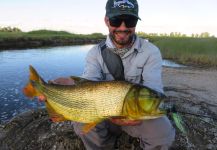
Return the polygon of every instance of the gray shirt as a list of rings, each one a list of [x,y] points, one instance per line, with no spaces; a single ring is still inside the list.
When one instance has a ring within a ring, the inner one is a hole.
[[[123,63],[124,69],[125,80],[134,83],[141,84],[158,91],[163,93],[163,89],[161,77],[162,63],[162,59],[161,54],[159,50],[156,46],[149,42],[144,39],[140,38],[137,36],[135,41],[133,45],[129,51],[122,57],[121,58]],[[101,50],[99,45],[95,45],[88,53],[86,59],[86,63],[82,77],[87,79],[96,81],[105,80],[114,80],[113,76],[110,74],[103,59],[101,54]],[[115,48],[109,36],[107,36],[106,43],[107,47],[111,48]]]

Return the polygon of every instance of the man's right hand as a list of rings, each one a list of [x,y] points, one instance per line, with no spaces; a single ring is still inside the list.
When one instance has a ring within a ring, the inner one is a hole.
[[[48,83],[51,84],[66,85],[74,85],[75,83],[73,79],[69,77],[65,78],[67,77],[61,77],[59,78],[58,78],[54,80],[49,80]],[[42,95],[40,95],[39,97],[38,95],[38,100],[41,102],[46,101],[46,96]]]

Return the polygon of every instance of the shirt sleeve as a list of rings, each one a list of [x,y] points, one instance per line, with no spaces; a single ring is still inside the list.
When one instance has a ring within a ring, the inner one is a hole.
[[[99,60],[100,53],[98,49],[98,46],[96,46],[92,48],[88,53],[86,57],[86,60],[83,75],[82,73],[82,78],[84,78],[90,80],[97,81],[102,80],[102,71]]]
[[[144,85],[153,89],[159,92],[163,93],[162,77],[162,59],[161,54],[158,48],[157,47],[157,51],[155,51],[152,53],[151,53],[146,62],[143,68],[142,77],[143,85]]]

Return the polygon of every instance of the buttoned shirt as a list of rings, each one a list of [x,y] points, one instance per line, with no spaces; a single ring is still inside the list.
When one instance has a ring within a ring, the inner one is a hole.
[[[121,57],[123,63],[125,80],[129,82],[130,82],[143,85],[155,90],[163,93],[162,79],[161,75],[162,67],[162,59],[160,51],[156,46],[144,39],[137,36],[136,35],[136,39],[130,50]],[[107,80],[114,80],[113,76],[112,75],[108,70],[106,65],[102,58],[101,51],[99,44],[93,47],[88,53],[86,57],[86,62],[84,70],[82,77],[87,79],[90,80],[96,81]],[[108,48],[115,48],[115,47],[109,36],[107,36],[105,43]]]

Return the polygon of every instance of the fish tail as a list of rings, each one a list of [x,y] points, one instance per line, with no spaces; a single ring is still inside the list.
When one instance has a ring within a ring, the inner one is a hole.
[[[29,68],[30,73],[29,76],[29,81],[25,87],[23,88],[23,92],[27,97],[31,98],[42,95],[37,89],[36,91],[36,89],[33,85],[33,83],[42,83],[42,84],[44,83],[43,79],[42,79],[34,68],[30,65]]]
[[[181,116],[177,113],[173,113],[171,114],[173,121],[174,121],[176,126],[180,131],[186,135],[187,133],[187,129],[185,124]]]

